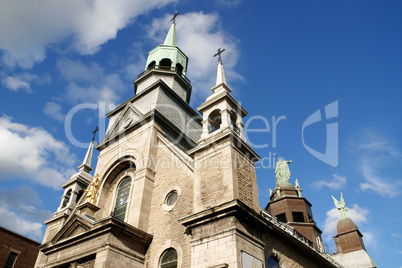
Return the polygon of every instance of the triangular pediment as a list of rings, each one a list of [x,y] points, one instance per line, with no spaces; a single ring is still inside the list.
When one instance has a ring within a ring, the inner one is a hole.
[[[74,215],[62,228],[56,235],[53,239],[53,243],[73,237],[77,236],[88,231],[92,228],[92,224],[82,216]]]
[[[137,109],[129,102],[123,110],[118,116],[118,117],[113,124],[109,129],[106,134],[103,143],[123,132],[128,129],[134,125],[144,117],[142,113]]]

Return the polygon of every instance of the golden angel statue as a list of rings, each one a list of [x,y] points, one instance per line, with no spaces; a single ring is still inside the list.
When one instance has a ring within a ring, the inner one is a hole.
[[[86,195],[86,201],[90,203],[95,204],[97,196],[98,196],[98,188],[100,184],[99,177],[99,176],[100,175],[96,174],[90,184],[88,189],[86,191],[85,189]]]

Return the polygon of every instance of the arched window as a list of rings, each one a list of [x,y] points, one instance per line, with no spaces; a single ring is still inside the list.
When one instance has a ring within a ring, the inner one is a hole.
[[[280,268],[280,266],[278,262],[275,258],[271,257],[268,260],[268,268]]]
[[[129,195],[131,183],[131,178],[127,176],[122,180],[118,186],[113,214],[114,217],[123,221],[125,217]]]
[[[159,66],[160,64],[160,68],[167,69],[171,69],[171,62],[173,61],[169,60],[171,59],[165,58],[161,60]]]
[[[148,70],[153,69],[154,69],[156,64],[155,61],[152,61],[148,66],[147,68]]]
[[[66,207],[70,200],[71,194],[72,192],[71,188],[66,194],[64,197],[63,201],[62,208]]]
[[[176,72],[180,75],[182,75],[183,71],[183,69],[184,69],[182,65],[178,63],[177,65],[176,63]]]
[[[237,116],[235,112],[233,111],[230,112],[230,117],[231,123],[233,130],[237,133],[239,133],[239,130],[236,124],[237,120]]]
[[[220,128],[221,122],[222,121],[221,118],[220,110],[218,109],[219,110],[214,110],[209,116],[208,121],[209,119],[210,128],[210,132],[212,132]]]
[[[163,268],[177,268],[177,252],[175,249],[171,248],[170,248],[165,251],[164,252],[161,257],[160,266],[158,267]]]

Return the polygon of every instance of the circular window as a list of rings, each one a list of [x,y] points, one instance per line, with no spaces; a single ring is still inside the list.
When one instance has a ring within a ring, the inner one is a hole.
[[[167,206],[172,206],[176,201],[178,196],[178,192],[176,190],[172,190],[174,191],[169,192],[167,196],[166,195],[166,200],[165,202]]]

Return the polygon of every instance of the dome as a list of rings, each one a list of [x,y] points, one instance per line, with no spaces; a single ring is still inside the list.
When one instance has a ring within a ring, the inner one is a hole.
[[[340,234],[346,233],[349,232],[358,230],[358,229],[350,218],[345,218],[347,219],[343,219],[339,221],[338,220],[337,229],[337,233]]]
[[[294,187],[291,183],[287,182],[280,182],[279,184],[280,188],[281,186],[283,190],[296,190],[295,185]]]

